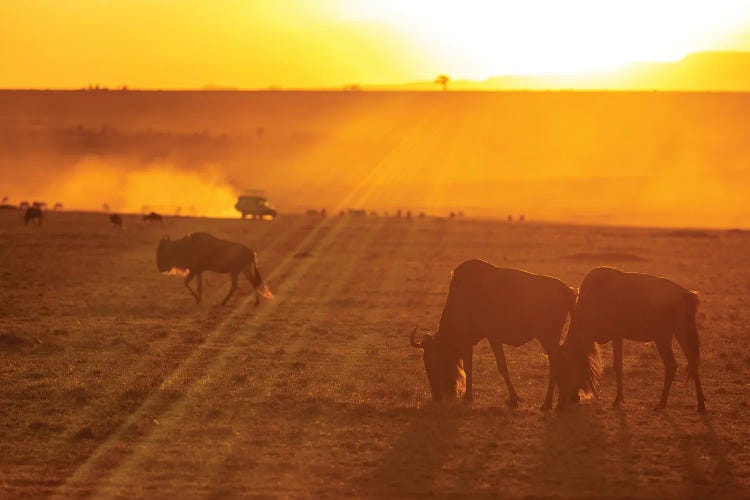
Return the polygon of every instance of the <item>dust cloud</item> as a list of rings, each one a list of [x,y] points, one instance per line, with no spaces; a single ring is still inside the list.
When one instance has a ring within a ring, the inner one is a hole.
[[[100,211],[108,207],[112,212],[137,213],[153,211],[169,215],[175,214],[197,216],[222,217],[236,216],[236,212],[233,208],[236,201],[236,192],[209,167],[202,168],[200,172],[183,170],[171,165],[155,164],[140,166],[124,166],[120,163],[89,159],[81,162],[66,171],[65,175],[42,183],[35,182],[20,186],[9,186],[16,195],[12,201],[29,200],[43,200],[50,207],[59,200],[67,210]]]
[[[743,94],[619,92],[457,92],[435,93],[399,92],[0,92],[0,106],[7,120],[0,127],[0,170],[4,192],[16,204],[22,199],[64,203],[65,207],[99,211],[104,203],[121,212],[154,211],[220,217],[236,217],[236,196],[247,189],[262,189],[281,213],[300,213],[308,209],[362,208],[382,212],[410,211],[446,216],[451,210],[482,218],[524,214],[527,219],[580,223],[661,226],[745,227],[750,216],[744,189],[750,182],[750,144],[746,139],[746,117],[750,112],[750,96]]]

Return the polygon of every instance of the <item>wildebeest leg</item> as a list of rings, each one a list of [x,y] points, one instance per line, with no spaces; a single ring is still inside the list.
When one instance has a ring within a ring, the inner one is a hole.
[[[198,273],[196,274],[197,280],[197,300],[199,303],[202,298],[202,273]]]
[[[614,368],[616,377],[617,393],[616,397],[613,403],[614,407],[618,407],[623,400],[623,337],[614,337],[613,342]]]
[[[472,358],[473,354],[473,348],[469,347],[463,358],[464,364],[464,369],[466,377],[466,389],[464,397],[464,402],[469,402],[473,401],[473,362]]]
[[[229,299],[233,294],[237,288],[238,286],[238,274],[237,272],[233,272],[231,273],[230,274],[231,282],[231,286],[228,294],[224,299],[221,304],[221,305],[225,305]]]
[[[254,269],[254,263],[251,263],[251,265],[246,267],[242,270],[242,273],[245,277],[253,286],[254,293],[255,297],[255,301],[254,306],[257,307],[260,302],[260,295],[258,290],[253,282],[253,277],[251,269]]]
[[[505,380],[508,390],[509,396],[508,405],[512,407],[517,407],[518,405],[519,398],[510,380],[505,356],[502,344],[501,342],[494,340],[490,340],[490,344],[496,359],[497,368]]]
[[[191,271],[189,271],[184,281],[184,284],[196,300],[196,304],[200,302],[200,296],[193,291],[189,284],[196,275]],[[199,284],[200,282],[200,275],[199,277]],[[200,289],[200,284],[199,286],[199,291]]]
[[[695,383],[697,403],[697,408],[699,412],[705,412],[705,398],[702,389],[698,371],[699,357],[699,352],[697,347],[691,345],[686,338],[686,334],[679,330],[676,337],[679,344],[688,361],[688,366],[687,368],[689,376],[693,378]]]
[[[656,344],[660,355],[663,361],[665,368],[665,377],[662,395],[659,403],[655,409],[662,409],[666,408],[667,401],[670,390],[677,368],[677,366],[672,348],[672,340],[671,335],[669,337],[656,340]]]
[[[559,347],[553,342],[549,342],[541,341],[544,351],[548,354],[549,360],[549,378],[548,387],[544,402],[540,409],[544,411],[551,409],[554,395],[554,391],[556,383],[555,374],[558,362],[557,358],[559,350]]]
[[[706,412],[705,403],[705,398],[702,389],[698,372],[697,367],[692,375],[696,387],[697,407],[697,412]]]

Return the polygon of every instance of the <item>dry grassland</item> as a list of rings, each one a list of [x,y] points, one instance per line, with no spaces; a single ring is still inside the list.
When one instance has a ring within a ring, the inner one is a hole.
[[[112,230],[104,214],[50,213],[42,227],[24,227],[17,212],[4,211],[0,221],[0,496],[70,496],[213,497],[254,495],[295,496],[529,495],[533,496],[734,497],[750,493],[750,427],[747,420],[750,391],[750,307],[750,235],[745,233],[505,224],[498,221],[280,217],[275,223],[169,217],[163,225],[148,225],[126,215],[123,231]],[[692,384],[683,385],[685,358],[675,345],[680,369],[667,412],[653,413],[664,373],[655,346],[625,342],[625,401],[621,410],[609,407],[615,391],[610,348],[604,347],[605,372],[600,396],[561,415],[539,411],[547,381],[547,362],[537,343],[506,349],[511,376],[523,401],[518,409],[505,408],[506,392],[486,341],[475,349],[475,401],[471,406],[431,404],[420,352],[409,347],[408,334],[415,324],[435,328],[446,295],[450,270],[464,260],[477,257],[499,265],[555,275],[575,286],[589,269],[601,263],[666,276],[700,293],[699,324],[702,343],[702,372],[709,413],[697,415]],[[226,307],[217,306],[230,284],[227,276],[205,275],[203,304],[197,307],[179,278],[157,273],[154,250],[161,235],[176,237],[199,230],[246,243],[259,252],[260,269],[277,298],[254,309],[247,281]]]

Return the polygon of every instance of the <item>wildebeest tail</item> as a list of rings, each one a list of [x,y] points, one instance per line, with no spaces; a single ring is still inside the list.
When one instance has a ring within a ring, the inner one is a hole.
[[[578,289],[573,287],[567,287],[566,294],[566,303],[569,315],[570,315],[570,320],[572,323],[574,313],[575,311],[578,294]]]
[[[700,356],[700,342],[696,324],[696,319],[697,309],[699,301],[697,292],[687,292],[683,295],[685,302],[685,323],[684,342],[683,349],[685,349],[688,362],[687,373],[687,378],[688,382],[697,373]]]
[[[258,270],[257,265],[257,254],[253,253],[253,259],[250,265],[252,268],[252,274],[248,277],[257,291],[260,295],[267,299],[272,299],[273,295],[267,287],[264,282]]]

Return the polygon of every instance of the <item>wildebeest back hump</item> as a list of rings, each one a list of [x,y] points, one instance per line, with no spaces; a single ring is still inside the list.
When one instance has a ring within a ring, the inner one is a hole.
[[[689,292],[679,285],[667,279],[639,273],[629,273],[607,268],[598,268],[588,274],[581,285],[579,304],[576,315],[581,327],[593,330],[606,330],[612,334],[619,333],[626,337],[645,341],[651,339],[655,333],[672,323],[684,314],[685,308],[684,294]]]
[[[448,301],[457,300],[451,297],[461,297],[472,318],[480,318],[485,325],[477,325],[489,330],[503,328],[509,332],[517,330],[519,334],[518,345],[527,342],[529,332],[543,329],[554,323],[558,322],[567,315],[569,289],[563,282],[551,277],[539,275],[516,269],[500,268],[479,260],[472,260],[463,263],[454,270]]]
[[[247,247],[241,244],[217,238],[207,233],[192,233],[190,237],[192,249],[201,268],[217,272],[229,272],[233,270],[237,271],[249,264],[253,257],[252,251]]]

